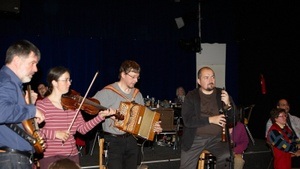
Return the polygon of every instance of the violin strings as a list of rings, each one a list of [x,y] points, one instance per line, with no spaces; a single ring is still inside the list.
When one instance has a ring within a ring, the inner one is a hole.
[[[95,74],[93,79],[92,82],[91,82],[89,87],[86,93],[85,94],[85,95],[82,100],[80,106],[79,106],[75,115],[68,129],[68,133],[69,132],[78,114],[86,98],[89,91],[97,76],[99,72],[97,71]]]

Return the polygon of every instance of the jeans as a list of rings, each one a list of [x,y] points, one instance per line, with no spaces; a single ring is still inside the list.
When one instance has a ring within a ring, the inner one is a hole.
[[[20,154],[14,153],[10,153],[2,152],[4,153],[0,153],[0,169],[32,169],[32,164],[30,158]]]

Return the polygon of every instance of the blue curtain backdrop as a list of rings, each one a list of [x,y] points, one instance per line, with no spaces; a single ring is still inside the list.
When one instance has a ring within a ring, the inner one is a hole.
[[[108,84],[118,80],[118,69],[121,62],[126,59],[133,59],[139,62],[142,68],[141,79],[137,85],[141,90],[144,96],[170,100],[175,97],[175,90],[178,86],[182,86],[188,91],[196,87],[196,69],[195,52],[181,48],[178,41],[188,41],[199,36],[199,20],[201,20],[201,43],[226,43],[226,88],[237,103],[245,106],[255,104],[251,119],[249,126],[254,136],[264,138],[265,123],[269,117],[269,112],[279,98],[286,98],[290,101],[292,114],[299,116],[300,111],[297,76],[295,76],[299,66],[295,59],[299,52],[298,42],[299,18],[296,14],[299,10],[294,2],[280,1],[276,3],[265,1],[199,0],[181,0],[177,3],[173,0],[65,0],[21,0],[20,14],[16,15],[0,12],[0,63],[4,62],[5,52],[9,44],[19,39],[27,39],[33,42],[41,49],[42,59],[39,65],[40,71],[33,77],[33,88],[37,82],[45,79],[47,72],[51,67],[60,65],[68,67],[72,72],[72,88],[84,94],[96,71],[99,71],[99,75],[91,89],[89,96]],[[259,77],[261,73],[266,77],[267,95],[262,95]],[[184,28],[178,29],[175,23],[176,17],[183,17],[186,22]],[[201,19],[197,18],[198,6],[200,2],[201,6]]]
[[[196,87],[196,53],[188,48],[193,39],[199,36],[199,23],[198,14],[199,1],[195,0],[176,2],[169,0],[165,1],[157,0],[100,0],[83,1],[79,0],[71,1],[48,0],[42,1],[29,0],[21,2],[20,15],[10,15],[2,14],[0,19],[0,50],[2,58],[1,62],[4,62],[5,51],[12,42],[21,39],[28,39],[38,46],[42,54],[42,58],[39,64],[39,71],[31,82],[35,89],[37,83],[45,80],[48,70],[55,66],[64,66],[70,69],[73,81],[71,87],[84,95],[96,72],[100,72],[88,96],[93,96],[96,92],[105,86],[118,80],[118,70],[121,62],[127,59],[136,60],[142,67],[141,78],[137,84],[145,98],[147,95],[162,100],[173,100],[175,96],[175,91],[178,86],[182,86],[188,91]],[[210,27],[213,33],[207,33],[209,29],[202,31],[204,42],[212,42],[227,43],[227,67],[226,77],[227,89],[237,99],[237,80],[236,61],[237,54],[236,45],[227,39],[229,27],[223,30],[216,23],[203,20],[203,28]],[[182,29],[178,29],[174,19],[182,16],[186,19],[185,25]],[[184,41],[186,49],[180,47],[179,41]],[[216,16],[216,13],[207,13],[211,17]],[[217,9],[222,9],[220,5]],[[216,37],[220,38],[216,42]],[[207,3],[203,5],[211,5]]]

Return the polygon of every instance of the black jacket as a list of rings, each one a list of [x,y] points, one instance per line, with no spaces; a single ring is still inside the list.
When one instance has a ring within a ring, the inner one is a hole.
[[[202,117],[199,112],[200,112],[201,108],[200,107],[200,100],[201,100],[199,92],[199,88],[197,88],[187,93],[189,94],[186,95],[186,96],[182,106],[182,113],[181,111],[184,126],[183,129],[182,143],[181,148],[186,151],[190,149],[192,144],[195,137],[195,134],[198,127],[202,127],[206,125],[209,125],[209,122],[208,117]],[[237,111],[235,111],[235,105],[231,97],[230,98],[230,102],[232,107],[230,110],[226,111],[228,115],[227,120],[227,124],[231,123],[232,122],[234,118],[233,118]],[[216,99],[217,99],[218,108],[220,111],[223,107],[223,104],[221,100],[221,88],[215,88],[217,89]]]

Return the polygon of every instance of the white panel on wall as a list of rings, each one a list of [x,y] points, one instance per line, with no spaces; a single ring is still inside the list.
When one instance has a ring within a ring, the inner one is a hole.
[[[197,64],[196,69],[197,67],[196,74],[196,80],[197,78],[197,73],[199,69],[205,66],[211,67],[214,71],[216,76],[216,86],[222,88],[227,86],[225,86],[225,82],[226,58],[226,44],[216,44],[218,43],[211,44],[203,43],[205,44],[201,44],[202,49],[201,53],[197,53],[196,56],[196,60]],[[198,85],[196,81],[196,86]]]

